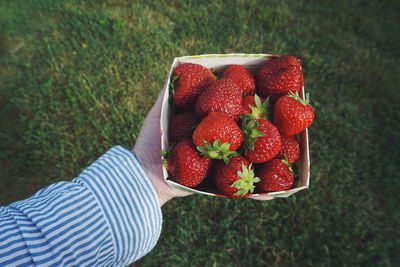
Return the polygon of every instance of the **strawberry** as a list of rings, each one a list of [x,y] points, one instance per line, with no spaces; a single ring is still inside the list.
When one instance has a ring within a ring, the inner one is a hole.
[[[277,157],[281,159],[286,159],[289,164],[292,164],[297,161],[300,157],[300,145],[295,136],[293,136],[281,135],[281,149]]]
[[[211,112],[223,112],[227,114],[236,120],[239,116],[242,104],[242,93],[241,89],[235,82],[227,78],[223,78],[212,83],[200,96],[197,100],[195,105],[195,109],[196,113],[201,117],[205,117]]]
[[[252,73],[244,67],[240,65],[234,64],[229,66],[225,69],[225,70],[222,75],[222,78],[229,78],[231,79],[239,85],[242,90],[242,94],[254,95],[256,86],[255,81],[255,80]]]
[[[294,179],[293,180],[294,174],[290,165],[284,160],[276,159],[270,161],[260,166],[260,167],[257,171],[257,175],[261,180],[257,185],[262,191],[271,192],[281,191],[290,189],[292,187]]]
[[[268,161],[274,158],[279,152],[281,148],[281,143],[280,134],[277,128],[270,122],[266,120],[260,119],[255,120],[244,121],[242,129],[245,137],[244,138],[245,146],[244,144],[245,151],[244,156],[250,161],[256,163],[260,163]]]
[[[219,112],[212,112],[207,117],[202,120],[193,133],[193,140],[198,149],[202,154],[214,159],[222,159],[226,162],[229,162],[229,157],[234,156],[238,153],[234,152],[238,149],[242,141],[242,134],[240,129],[234,120],[230,116],[225,113]]]
[[[191,138],[192,135],[196,126],[198,125],[200,121],[194,112],[183,112],[185,113],[180,113],[172,117],[172,118],[169,124],[169,137],[172,142],[177,142],[182,139],[187,138]]]
[[[210,70],[200,65],[191,63],[185,63],[176,67],[173,72],[171,79],[172,89],[173,98],[176,105],[181,108],[187,109],[193,106],[196,100],[207,86],[213,82],[214,78]]]
[[[275,102],[279,97],[287,94],[290,92],[294,93],[299,91],[304,84],[304,80],[302,71],[300,65],[300,60],[293,56],[282,56],[273,58],[266,62],[258,72],[256,76],[258,89],[257,93],[263,97],[271,96],[271,102]]]
[[[313,109],[309,103],[309,95],[307,94],[305,100],[301,99],[297,93],[295,94],[291,94],[287,96],[283,96],[279,98],[274,107],[273,123],[277,126],[281,133],[288,135],[294,135],[300,133],[311,125],[314,119],[314,113]]]
[[[253,192],[254,188],[254,184],[260,180],[258,177],[254,177],[254,172],[251,165],[243,156],[237,156],[232,158],[228,164],[221,161],[216,162],[214,178],[215,176],[215,182],[219,190],[229,198],[240,198],[248,195]]]
[[[205,178],[207,174],[211,167],[212,161],[206,157],[199,154],[195,147],[190,139],[183,139],[179,141],[173,149],[170,157],[167,161],[167,169],[170,173],[175,181],[178,183],[188,187],[194,187],[201,183]]]
[[[264,98],[259,97],[256,95],[251,95],[243,97],[242,106],[240,114],[241,119],[269,119],[269,111],[270,107],[269,103],[269,99],[265,100]],[[243,117],[241,116],[246,115]]]

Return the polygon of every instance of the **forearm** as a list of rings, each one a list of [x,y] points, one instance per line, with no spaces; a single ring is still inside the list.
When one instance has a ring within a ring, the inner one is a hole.
[[[53,265],[57,266],[66,265],[90,266],[99,265],[123,266],[140,258],[153,248],[160,234],[162,217],[157,194],[149,179],[134,155],[130,151],[117,147],[112,149],[100,158],[71,182],[62,182],[52,185],[41,190],[29,199],[14,203],[7,207],[0,207],[0,266],[21,264],[34,265]]]

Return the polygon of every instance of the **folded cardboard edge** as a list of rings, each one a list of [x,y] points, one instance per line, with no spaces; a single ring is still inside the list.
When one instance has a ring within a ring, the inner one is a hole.
[[[266,58],[276,56],[272,54],[254,53],[255,54],[240,53],[229,53],[227,54],[208,54],[189,56],[184,56],[176,58],[174,59],[181,60],[194,59],[205,58],[209,58],[228,57],[240,57],[244,58],[249,57],[251,58],[264,57]]]
[[[248,198],[259,200],[261,200],[278,197],[279,198],[283,198],[288,197],[293,194],[305,189],[308,189],[308,186],[303,186],[295,188],[286,191],[282,191],[265,193],[259,193],[250,195]],[[196,194],[208,195],[213,196],[221,197],[225,197],[227,196],[212,193],[198,190],[191,188],[186,187],[175,182],[170,180],[166,180],[167,183],[172,187],[179,190]]]

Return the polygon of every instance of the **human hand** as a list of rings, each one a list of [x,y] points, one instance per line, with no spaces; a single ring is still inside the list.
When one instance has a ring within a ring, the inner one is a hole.
[[[154,186],[157,191],[161,207],[166,202],[174,197],[181,197],[190,195],[192,193],[179,191],[169,186],[163,177],[162,167],[161,146],[161,136],[160,121],[162,102],[163,97],[165,93],[165,89],[160,93],[156,102],[148,114],[141,129],[134,148],[133,151],[139,160]]]

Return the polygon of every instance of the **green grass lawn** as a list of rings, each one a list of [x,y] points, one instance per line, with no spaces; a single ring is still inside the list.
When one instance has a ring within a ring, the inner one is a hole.
[[[201,196],[170,200],[163,208],[164,222],[162,235],[154,250],[134,265],[139,266],[393,266],[399,264],[400,234],[398,228],[400,221],[399,204],[400,96],[398,3],[394,1],[189,1],[180,0],[164,1],[114,1],[3,0],[0,6],[0,205],[6,205],[16,200],[26,198],[44,186],[62,180],[70,180],[109,148],[118,144],[129,148],[133,146],[143,120],[165,82],[168,69],[175,56],[229,52],[291,54],[302,58],[306,87],[316,111],[316,120],[310,129],[311,179],[310,188],[286,199],[263,202],[244,199],[237,201]]]

